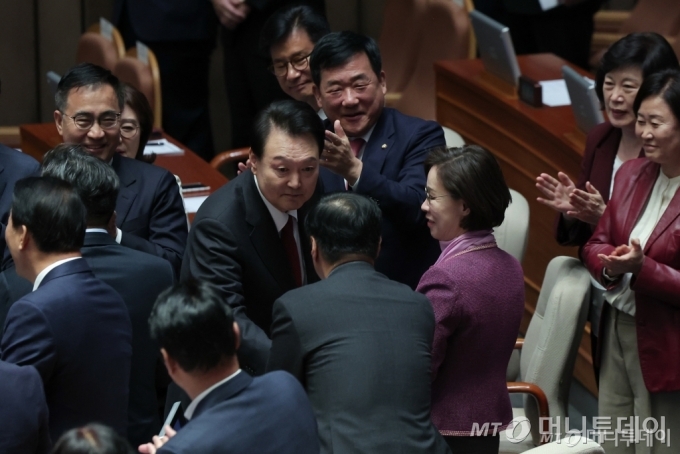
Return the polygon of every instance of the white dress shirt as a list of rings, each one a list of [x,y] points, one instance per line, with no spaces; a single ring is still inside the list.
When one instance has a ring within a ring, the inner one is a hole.
[[[59,266],[67,262],[83,258],[79,256],[80,257],[73,257],[57,261],[48,266],[41,271],[36,278],[34,283],[33,290],[34,291],[39,287],[42,281],[49,272]]]
[[[201,401],[214,390],[220,386],[226,383],[240,373],[242,369],[239,369],[231,375],[220,381],[216,383],[212,386],[205,390],[201,393],[190,403],[185,412],[184,415],[187,420],[191,419],[196,408]]]

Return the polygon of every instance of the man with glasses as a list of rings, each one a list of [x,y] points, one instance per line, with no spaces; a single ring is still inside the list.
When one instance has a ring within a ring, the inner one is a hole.
[[[124,92],[117,78],[104,68],[88,63],[81,63],[68,71],[59,82],[55,98],[56,108],[54,117],[57,128],[65,143],[81,144],[88,153],[112,165],[120,180],[120,190],[116,205],[116,241],[122,245],[168,259],[177,276],[188,235],[186,218],[182,201],[174,176],[166,170],[132,159],[125,158],[116,153],[120,140],[120,118],[124,103]]]
[[[316,42],[330,32],[330,27],[325,17],[311,7],[303,5],[280,9],[268,19],[262,30],[260,40],[261,51],[271,57],[271,63],[269,69],[275,76],[282,90],[293,99],[307,103],[316,111],[322,119],[327,118],[315,97],[313,91],[313,82],[309,65],[309,59]]]

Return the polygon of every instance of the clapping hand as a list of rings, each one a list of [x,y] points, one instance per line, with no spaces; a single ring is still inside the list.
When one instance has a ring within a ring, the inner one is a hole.
[[[244,0],[212,0],[215,11],[220,21],[225,28],[232,30],[245,20],[249,13],[250,7],[246,4]]]
[[[138,451],[143,454],[154,454],[170,439],[176,435],[176,431],[166,424],[165,429],[165,435],[161,437],[157,436],[153,436],[151,443],[147,443],[139,446]]]
[[[604,212],[606,205],[599,191],[589,182],[586,182],[586,191],[578,189],[573,190],[569,197],[573,210],[566,212],[567,215],[575,218],[592,225],[596,225]]]
[[[566,215],[570,211],[574,211],[574,207],[571,202],[570,195],[576,188],[572,180],[564,172],[558,172],[558,180],[544,172],[536,178],[536,187],[542,193],[543,197],[538,197],[537,201],[557,211]]]
[[[644,256],[639,239],[632,239],[630,245],[619,245],[610,255],[598,254],[598,257],[605,269],[608,276],[613,277],[627,273],[637,274],[641,270],[644,259]]]
[[[362,161],[355,157],[352,151],[349,140],[340,124],[340,120],[336,120],[334,124],[335,133],[330,131],[326,131],[324,148],[321,157],[320,164],[337,174],[341,175],[347,181],[350,186],[353,186],[359,178],[363,166]]]

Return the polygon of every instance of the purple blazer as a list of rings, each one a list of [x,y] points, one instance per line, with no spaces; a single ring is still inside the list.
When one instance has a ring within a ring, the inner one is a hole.
[[[433,266],[421,278],[417,290],[427,296],[432,304],[435,316],[435,327],[432,357],[432,420],[443,436],[470,436],[473,424],[500,423],[503,429],[512,419],[512,409],[506,384],[506,369],[517,338],[524,307],[524,282],[522,268],[517,260],[497,247],[463,253]]]

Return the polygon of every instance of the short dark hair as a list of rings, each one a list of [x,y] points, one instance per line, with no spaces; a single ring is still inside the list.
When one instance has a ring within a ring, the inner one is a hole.
[[[596,74],[596,93],[601,103],[604,103],[603,85],[606,74],[621,68],[632,67],[641,69],[643,80],[653,73],[667,68],[678,67],[678,59],[672,48],[665,38],[657,33],[649,32],[645,33],[632,33],[625,36],[614,43],[603,56]]]
[[[72,429],[63,434],[56,443],[51,453],[54,454],[133,454],[134,452],[126,440],[115,432],[112,428],[99,424],[94,423],[81,427]]]
[[[638,91],[634,102],[633,109],[636,116],[643,101],[649,97],[660,96],[667,104],[675,117],[676,121],[680,122],[680,69],[667,69],[660,72],[655,73],[646,78]]]
[[[134,112],[138,119],[140,130],[139,129],[140,140],[138,149],[136,150],[135,159],[150,163],[155,162],[156,154],[144,155],[144,149],[153,130],[154,120],[154,112],[145,95],[135,88],[130,85],[122,84],[125,97],[125,105],[129,106]]]
[[[108,85],[113,88],[117,98],[120,111],[124,108],[125,96],[122,86],[117,77],[112,74],[109,70],[93,64],[84,62],[73,67],[66,72],[59,81],[55,95],[55,103],[58,111],[65,112],[68,96],[71,90],[83,87],[93,87],[97,88],[104,85]]]
[[[381,210],[373,199],[354,193],[335,193],[324,196],[312,209],[305,218],[305,227],[307,234],[315,239],[320,252],[324,259],[330,263],[336,263],[346,255],[357,254],[374,259],[378,256],[381,233]]]
[[[63,180],[52,177],[43,176],[41,177],[28,177],[20,180],[15,184],[11,212],[11,219],[15,227],[25,226],[32,236],[39,250],[44,253],[56,253],[79,252],[83,244],[86,227],[86,208],[72,185]]]
[[[307,103],[294,100],[281,100],[272,103],[258,114],[254,123],[251,141],[251,149],[258,158],[262,158],[265,146],[272,127],[275,127],[292,136],[312,135],[318,146],[319,156],[324,146],[325,129],[322,121],[318,115]]]
[[[46,154],[41,165],[43,175],[62,179],[71,184],[75,189],[86,207],[88,226],[106,226],[115,210],[117,198],[119,191],[119,178],[111,166],[86,152],[82,146],[77,144],[60,144]]]
[[[349,31],[329,33],[317,42],[311,55],[310,64],[312,78],[315,84],[319,88],[321,80],[321,70],[327,69],[336,68],[344,64],[357,54],[363,53],[367,56],[373,71],[378,76],[380,76],[382,69],[381,55],[377,44],[373,38]]]
[[[222,361],[235,355],[237,340],[234,335],[233,328],[234,319],[230,307],[222,301],[207,283],[189,280],[164,291],[159,295],[151,312],[149,320],[151,336],[181,367],[184,371],[189,372],[196,370],[206,372],[218,366]]]
[[[428,173],[432,167],[436,167],[437,174],[446,191],[456,200],[463,200],[471,212],[461,220],[461,227],[469,231],[488,229],[498,226],[503,222],[506,209],[511,201],[511,195],[498,162],[490,152],[478,145],[466,145],[459,148],[438,147],[433,149],[425,160],[425,172]]]
[[[261,52],[269,58],[271,47],[284,41],[296,30],[301,30],[306,32],[312,43],[316,44],[320,38],[330,33],[330,26],[324,14],[307,5],[298,5],[296,6],[280,8],[266,21],[261,31],[259,45]]]

